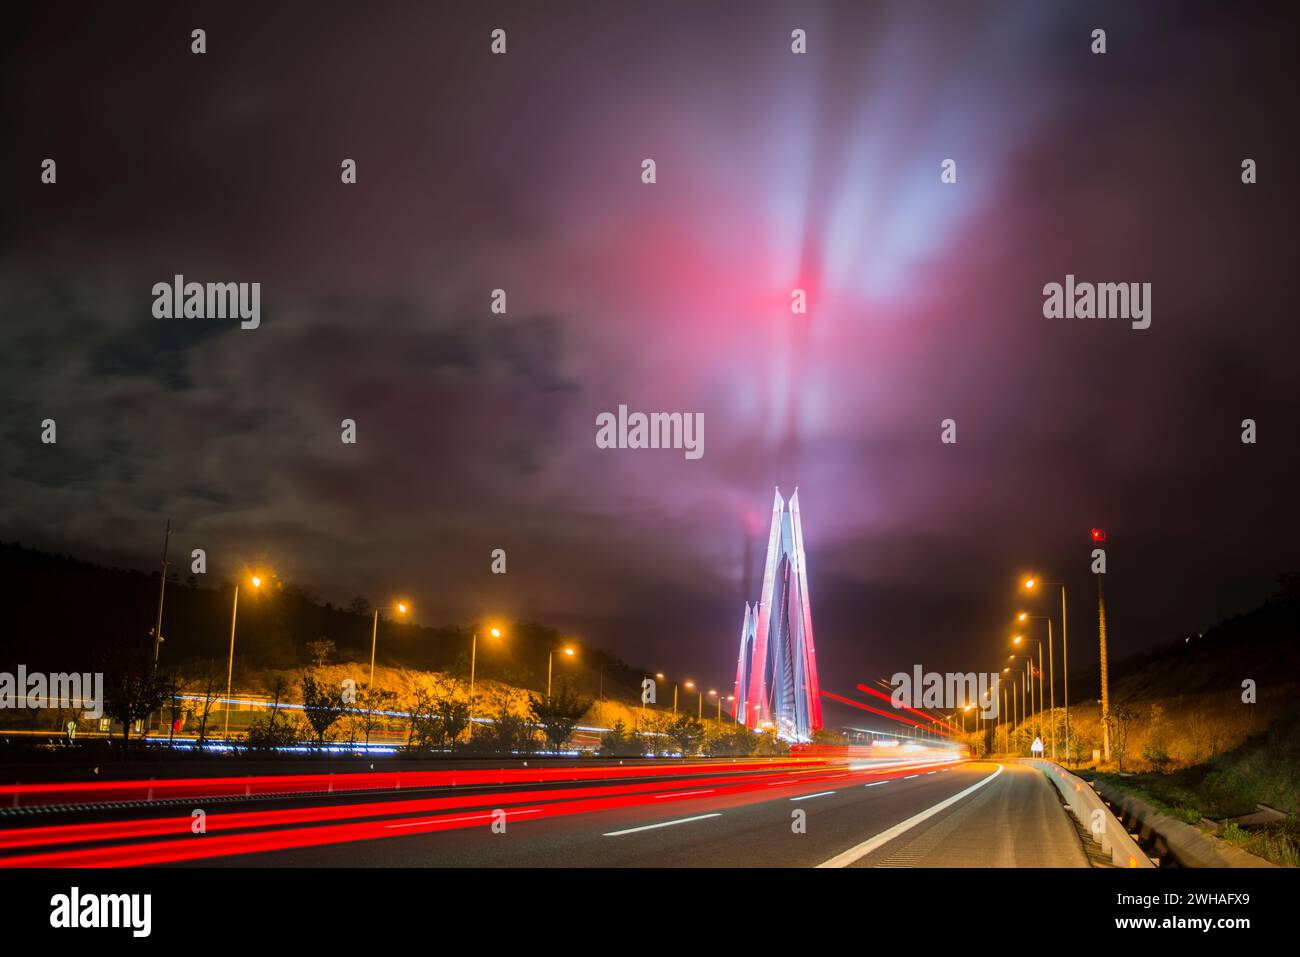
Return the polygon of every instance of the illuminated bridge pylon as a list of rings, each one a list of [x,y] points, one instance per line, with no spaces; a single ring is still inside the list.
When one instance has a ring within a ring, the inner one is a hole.
[[[761,593],[757,602],[745,606],[734,694],[737,720],[749,728],[774,731],[783,740],[805,742],[822,726],[821,709],[797,488],[787,504],[776,490]]]

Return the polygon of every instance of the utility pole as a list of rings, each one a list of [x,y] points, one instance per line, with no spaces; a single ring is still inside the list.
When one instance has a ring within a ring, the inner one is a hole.
[[[170,519],[168,519],[166,529],[161,561],[161,572],[160,589],[156,621],[154,632],[154,664],[156,668],[160,656],[161,630],[168,566],[168,548],[171,531]]]
[[[1098,616],[1100,663],[1101,709],[1104,756],[1106,761],[1110,760],[1111,753],[1109,727],[1108,657],[1103,583],[1104,575],[1098,573]]]

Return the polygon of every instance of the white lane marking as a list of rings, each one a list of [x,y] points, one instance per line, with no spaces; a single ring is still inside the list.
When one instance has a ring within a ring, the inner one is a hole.
[[[606,833],[601,836],[618,836],[687,823],[721,816],[721,813],[712,813],[680,819]]]
[[[793,802],[794,801],[806,800],[837,793],[833,791],[827,791],[825,792],[821,792],[809,795],[804,795],[791,798],[789,800]]]
[[[865,784],[864,787],[870,787],[883,785],[889,783],[888,781],[879,781]]]
[[[1004,766],[999,764],[996,771],[960,792],[865,841],[818,865],[819,868],[841,868],[850,865],[885,844],[966,797],[988,784],[1003,772]]]
[[[930,771],[925,773],[928,775],[931,775],[938,772],[934,771]]]
[[[914,774],[913,775],[909,775],[903,778],[903,780],[909,780],[917,777],[920,775]]]
[[[387,829],[441,824],[473,820],[490,819],[495,815],[488,813],[455,818],[443,818],[416,822],[386,825]],[[507,817],[533,813],[540,813],[540,809],[504,812]]]
[[[683,792],[677,792],[666,794],[655,795],[655,799],[660,799],[700,794],[705,794],[714,793],[715,789],[698,790]]]

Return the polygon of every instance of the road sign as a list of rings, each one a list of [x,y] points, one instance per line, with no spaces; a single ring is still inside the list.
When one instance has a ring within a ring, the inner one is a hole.
[[[1041,756],[1044,750],[1044,745],[1040,737],[1036,737],[1031,746],[1031,751],[1033,754]]]

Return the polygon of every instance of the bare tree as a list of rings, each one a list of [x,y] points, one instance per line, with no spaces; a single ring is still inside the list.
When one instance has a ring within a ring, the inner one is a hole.
[[[198,667],[191,675],[192,688],[197,692],[198,698],[194,713],[198,716],[199,721],[197,745],[200,750],[205,746],[207,726],[212,710],[224,690],[223,675],[216,661],[208,660]]]
[[[377,722],[377,715],[382,721],[382,713],[392,709],[396,702],[398,697],[396,692],[375,687],[364,686],[359,696],[361,706],[360,710],[365,736],[365,743],[368,751],[371,733]]]
[[[307,647],[308,653],[315,667],[319,669],[330,663],[336,652],[335,642],[323,636],[319,639],[308,643]]]
[[[341,690],[334,688],[323,682],[319,682],[310,674],[305,674],[302,679],[303,702],[307,720],[315,733],[317,747],[322,746],[330,729],[344,714],[348,709],[343,699]]]

